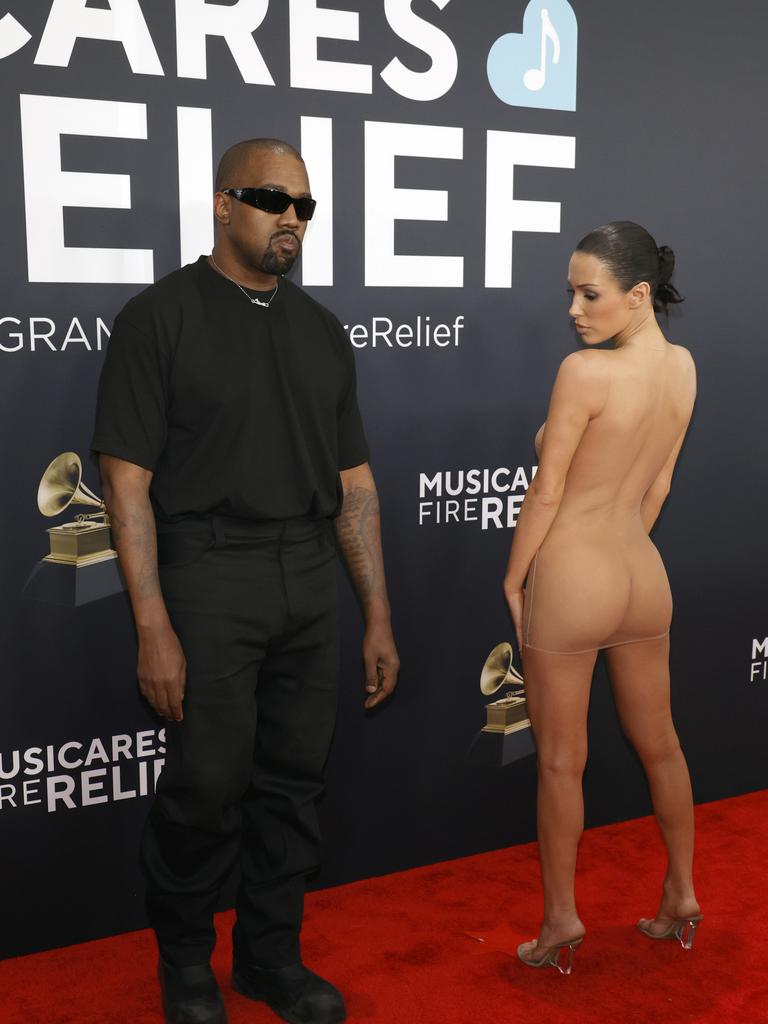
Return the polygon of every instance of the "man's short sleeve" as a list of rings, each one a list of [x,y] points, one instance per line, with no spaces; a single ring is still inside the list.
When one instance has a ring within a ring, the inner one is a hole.
[[[346,335],[340,327],[348,357],[348,384],[338,408],[338,448],[339,470],[349,469],[369,461],[369,451],[357,399],[356,371],[353,354],[349,348],[349,343]]]
[[[167,430],[167,400],[170,359],[159,338],[140,329],[120,315],[115,322],[99,384],[94,435],[91,444],[92,450],[128,461],[152,471],[165,445]]]

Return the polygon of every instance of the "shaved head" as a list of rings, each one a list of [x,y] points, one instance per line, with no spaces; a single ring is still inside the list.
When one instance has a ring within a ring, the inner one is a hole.
[[[277,278],[288,273],[299,254],[308,223],[298,218],[294,202],[311,195],[306,166],[301,156],[294,147],[280,139],[258,138],[238,142],[224,153],[218,168],[213,206],[217,225],[214,259],[224,275],[255,288],[275,288]],[[266,201],[266,210],[257,196],[260,189],[288,197],[276,201],[277,207],[286,206],[281,212],[269,212],[275,202]],[[227,189],[257,189],[256,195],[227,193]]]
[[[302,163],[304,162],[299,152],[290,144],[282,140],[271,138],[257,138],[239,142],[226,150],[221,159],[217,170],[215,186],[217,192],[233,186],[240,170],[249,160],[254,155],[260,153],[292,157]]]

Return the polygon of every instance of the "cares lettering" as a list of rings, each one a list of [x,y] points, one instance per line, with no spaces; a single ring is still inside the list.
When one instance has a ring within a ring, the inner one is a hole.
[[[270,0],[240,0],[233,4],[210,3],[205,0],[175,0],[176,28],[176,73],[179,78],[207,79],[206,43],[209,37],[224,38],[245,84],[273,86],[277,84],[254,36],[268,13]],[[69,67],[78,38],[120,42],[134,74],[165,76],[166,72],[138,0],[111,0],[109,9],[88,8],[86,0],[53,0],[33,63],[58,67]],[[290,87],[366,94],[373,91],[373,66],[365,63],[323,60],[318,57],[319,40],[360,41],[359,12],[318,7],[317,0],[289,0],[290,60]],[[431,67],[424,71],[413,71],[395,56],[379,73],[388,87],[409,99],[431,101],[449,92],[458,74],[458,56],[453,42],[443,30],[411,11],[411,0],[384,0],[384,16],[397,37],[428,55]],[[19,51],[33,39],[30,32],[9,12],[0,19],[0,60]],[[441,12],[451,0],[431,0]]]

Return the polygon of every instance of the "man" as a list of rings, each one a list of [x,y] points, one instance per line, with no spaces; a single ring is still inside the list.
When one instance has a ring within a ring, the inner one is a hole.
[[[100,384],[93,449],[100,453],[103,491],[137,626],[140,690],[158,713],[168,719],[166,763],[141,844],[149,917],[157,935],[165,1020],[171,1024],[221,1024],[227,1017],[209,962],[214,943],[213,913],[223,881],[239,856],[242,876],[233,939],[233,987],[243,995],[267,1002],[283,1019],[301,1024],[329,1024],[345,1019],[344,1001],[336,988],[302,965],[299,941],[306,876],[317,867],[319,836],[315,809],[336,714],[338,653],[335,555],[330,522],[364,609],[365,707],[374,708],[393,691],[398,671],[381,551],[378,501],[357,404],[354,363],[347,336],[332,314],[283,277],[295,262],[314,206],[304,163],[295,149],[276,139],[241,142],[225,153],[218,170],[214,206],[218,237],[212,254],[163,278],[130,301],[116,320]]]

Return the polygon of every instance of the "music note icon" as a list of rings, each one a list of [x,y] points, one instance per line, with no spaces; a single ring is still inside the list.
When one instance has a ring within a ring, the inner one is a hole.
[[[551,20],[547,9],[541,9],[541,45],[540,66],[532,68],[526,71],[523,77],[523,83],[528,90],[535,91],[542,89],[546,82],[546,48],[547,40],[551,40],[553,49],[552,61],[555,65],[559,63],[561,49],[560,38]]]
[[[566,110],[576,110],[578,49],[578,28],[576,16],[569,0],[528,0],[523,17],[522,32],[508,32],[498,37],[490,48],[487,61],[488,80],[496,96],[504,103],[516,106]],[[520,0],[504,0],[504,5],[518,7]]]

